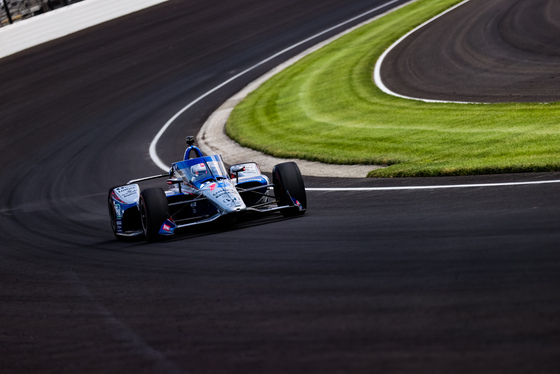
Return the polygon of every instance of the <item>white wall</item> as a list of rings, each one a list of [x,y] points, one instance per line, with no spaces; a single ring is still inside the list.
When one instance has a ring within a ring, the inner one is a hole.
[[[169,0],[86,0],[67,6],[0,28],[0,58],[13,54],[26,49],[67,35],[87,28],[134,12]]]

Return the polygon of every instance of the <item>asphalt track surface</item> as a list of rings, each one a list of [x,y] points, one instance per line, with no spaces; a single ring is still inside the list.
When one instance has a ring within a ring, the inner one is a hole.
[[[471,0],[448,14],[434,21],[433,25],[421,29],[390,52],[382,68],[383,83],[391,90],[405,96],[434,100],[485,102],[551,102],[560,101],[560,2],[552,0],[517,1],[505,0],[495,0],[489,1]]]
[[[189,101],[228,78],[277,51],[338,22],[380,4],[374,1],[238,1],[232,4],[221,1],[173,1],[0,60],[0,111],[2,120],[0,147],[0,373],[296,373],[449,372],[556,373],[560,367],[560,251],[560,197],[558,184],[447,189],[348,192],[308,191],[309,212],[293,220],[274,216],[243,222],[232,228],[210,227],[161,243],[117,242],[111,234],[106,207],[106,191],[111,185],[160,171],[147,156],[149,143],[162,124]],[[184,134],[194,134],[209,113],[246,83],[266,71],[265,67],[209,98],[183,116],[161,139],[160,156],[169,163],[182,155]],[[307,187],[348,187],[451,184],[560,179],[558,173],[435,179],[361,180],[306,178]],[[472,4],[498,3],[510,9],[526,6],[530,1],[476,1]],[[516,34],[525,23],[510,23]]]

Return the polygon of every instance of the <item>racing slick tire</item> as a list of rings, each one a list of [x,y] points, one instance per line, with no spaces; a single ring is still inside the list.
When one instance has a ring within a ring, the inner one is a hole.
[[[295,162],[287,162],[274,166],[272,173],[275,197],[278,201],[278,206],[294,206],[294,209],[287,209],[280,211],[285,217],[301,215],[305,213],[307,205],[306,193],[303,180],[299,168]],[[295,208],[299,206],[299,210]]]
[[[167,198],[162,188],[151,188],[142,191],[140,195],[140,212],[142,227],[146,240],[150,242],[158,241],[164,239],[164,236],[160,235],[159,231],[165,221],[169,218]]]

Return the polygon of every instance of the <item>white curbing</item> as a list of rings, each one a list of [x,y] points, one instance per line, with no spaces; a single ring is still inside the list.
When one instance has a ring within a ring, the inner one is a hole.
[[[99,24],[164,2],[169,0],[86,0],[81,2],[73,4],[5,26],[0,29],[0,58],[5,57],[46,42],[54,40]]]

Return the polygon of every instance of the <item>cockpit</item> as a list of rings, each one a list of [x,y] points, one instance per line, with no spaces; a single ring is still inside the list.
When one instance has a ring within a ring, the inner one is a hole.
[[[203,184],[209,181],[218,181],[222,179],[227,179],[228,175],[220,155],[215,155],[213,156],[208,156],[191,159],[174,163],[172,166],[173,171],[176,176],[182,178],[185,183],[200,189]]]

